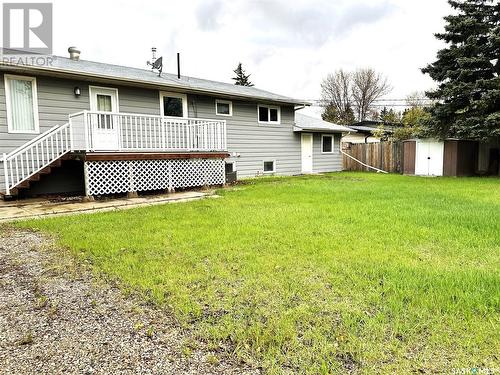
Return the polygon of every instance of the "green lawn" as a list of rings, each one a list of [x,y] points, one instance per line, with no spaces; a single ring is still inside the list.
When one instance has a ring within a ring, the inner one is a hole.
[[[451,371],[455,368],[499,367],[500,356],[500,178],[424,178],[362,173],[337,173],[319,176],[252,180],[236,187],[218,192],[222,198],[109,213],[62,217],[18,224],[53,233],[77,255],[89,259],[96,269],[121,281],[124,287],[139,290],[158,303],[170,306],[180,321],[214,346],[218,343],[228,344],[241,359],[261,365],[271,373],[289,372],[326,373],[341,371],[378,372]]]

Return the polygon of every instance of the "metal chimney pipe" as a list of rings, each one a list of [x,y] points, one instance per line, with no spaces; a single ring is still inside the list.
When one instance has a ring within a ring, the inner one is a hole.
[[[180,53],[177,53],[177,74],[179,80],[181,78],[180,67]]]
[[[73,46],[68,48],[68,51],[70,55],[70,59],[76,61],[78,61],[80,56],[81,51],[77,49],[78,48]]]

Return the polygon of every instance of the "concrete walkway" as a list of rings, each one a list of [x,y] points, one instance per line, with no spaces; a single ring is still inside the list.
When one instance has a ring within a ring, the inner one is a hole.
[[[42,218],[50,216],[110,211],[162,204],[170,203],[183,202],[201,199],[207,197],[218,197],[212,192],[187,191],[183,192],[134,198],[124,198],[89,201],[84,201],[80,198],[69,200],[56,201],[47,199],[28,199],[16,201],[0,201],[0,223],[25,219]]]

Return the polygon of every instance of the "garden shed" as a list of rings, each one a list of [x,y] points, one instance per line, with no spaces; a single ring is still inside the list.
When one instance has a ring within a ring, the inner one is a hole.
[[[425,139],[413,139],[404,141],[403,151],[404,149],[403,173],[410,175],[433,176],[470,176],[476,174],[478,158],[478,141],[451,139],[447,139],[443,141],[430,138]]]

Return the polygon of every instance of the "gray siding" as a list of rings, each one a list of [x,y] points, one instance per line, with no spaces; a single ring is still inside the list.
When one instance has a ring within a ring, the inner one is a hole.
[[[340,134],[327,134],[334,136],[334,153],[322,153],[322,135],[318,133],[313,133],[313,172],[319,173],[323,172],[327,172],[338,171],[342,170],[342,157],[340,151]]]
[[[74,113],[90,109],[89,94],[89,85],[119,88],[119,108],[121,112],[140,113],[156,115],[160,114],[158,90],[153,90],[104,84],[41,76],[37,76],[37,88],[40,134],[54,126],[68,122],[68,115]],[[39,134],[28,134],[8,133],[4,80],[4,74],[0,72],[0,154],[10,152],[35,137]],[[4,180],[3,163],[0,163],[0,190],[4,191]],[[81,137],[75,140],[75,146],[84,146],[83,131],[74,135]],[[80,87],[81,94],[78,98],[74,94],[74,87]]]
[[[283,175],[301,174],[301,166],[300,135],[293,132],[294,114],[294,106],[281,106],[281,124],[275,125],[259,124],[257,120],[257,105],[262,103],[232,100],[233,116],[215,116],[215,97],[190,95],[188,99],[189,116],[204,118],[215,118],[227,121],[227,138],[228,150],[231,154],[236,153],[240,156],[231,156],[228,161],[234,161],[239,177],[253,177],[263,173],[263,161],[274,160],[275,164],[276,174]]]
[[[232,100],[233,116],[216,116],[215,111],[215,97],[200,95],[188,95],[188,107],[189,117],[218,119],[227,121],[227,138],[228,150],[231,154],[230,161],[234,161],[239,177],[251,177],[263,174],[263,161],[275,161],[276,174],[281,175],[301,174],[301,134],[293,133],[294,111],[293,105],[281,105],[281,123],[277,125],[259,124],[257,120],[257,105],[266,103],[254,101]],[[37,85],[40,131],[41,133],[56,125],[68,122],[68,115],[90,108],[89,99],[89,85],[118,88],[119,112],[138,113],[160,115],[159,90],[130,87],[40,76],[37,76]],[[4,83],[4,76],[0,73],[0,153],[10,152],[38,135],[36,134],[9,134],[7,125]],[[313,166],[315,172],[341,170],[340,154],[321,154],[321,136],[315,133],[313,143],[314,147]],[[0,184],[2,191],[4,186],[3,165],[0,169]],[[74,87],[81,87],[81,97],[74,97]],[[84,139],[75,139],[75,145],[84,145]],[[77,136],[84,137],[81,131]]]

